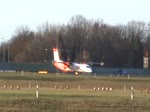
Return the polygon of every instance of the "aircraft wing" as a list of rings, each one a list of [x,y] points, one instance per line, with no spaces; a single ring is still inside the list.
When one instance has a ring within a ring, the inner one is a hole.
[[[87,62],[86,64],[90,65],[91,66],[100,67],[104,65],[104,63],[103,62],[97,63],[99,62]]]

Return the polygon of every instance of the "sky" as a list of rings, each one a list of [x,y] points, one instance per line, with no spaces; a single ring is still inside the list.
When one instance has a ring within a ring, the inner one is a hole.
[[[81,15],[87,19],[92,19],[94,20],[101,19],[106,23],[110,24],[111,25],[123,24],[127,24],[128,22],[133,20],[138,21],[144,21],[145,23],[149,23],[150,21],[150,0],[0,0],[0,41],[6,41],[12,38],[12,37],[15,33],[16,29],[21,26],[28,26],[31,30],[36,31],[37,27],[47,22],[50,24],[67,24],[68,21],[69,23],[70,18],[75,16],[77,15]]]

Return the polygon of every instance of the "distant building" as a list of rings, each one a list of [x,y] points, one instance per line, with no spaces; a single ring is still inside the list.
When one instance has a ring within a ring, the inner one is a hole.
[[[145,51],[143,59],[143,68],[149,68],[149,52],[147,51]]]

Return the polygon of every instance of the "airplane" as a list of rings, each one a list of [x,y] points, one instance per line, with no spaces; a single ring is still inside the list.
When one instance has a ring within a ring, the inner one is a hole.
[[[53,63],[55,67],[65,73],[68,72],[75,72],[75,74],[82,73],[92,73],[92,69],[90,65],[88,64],[82,63],[72,62],[71,64],[67,62],[65,62],[59,59],[59,55],[58,50],[57,48],[53,48],[54,62]]]

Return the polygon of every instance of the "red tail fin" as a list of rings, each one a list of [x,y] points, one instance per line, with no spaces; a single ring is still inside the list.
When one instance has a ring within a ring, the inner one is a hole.
[[[58,48],[57,50],[57,48],[53,48],[54,61],[58,62],[62,62],[59,58]]]

